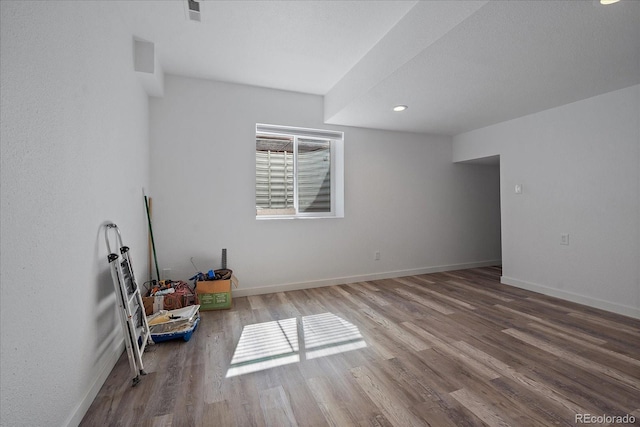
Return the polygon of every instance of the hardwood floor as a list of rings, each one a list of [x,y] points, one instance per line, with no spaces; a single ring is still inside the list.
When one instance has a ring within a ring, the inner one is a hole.
[[[425,426],[524,426],[575,425],[591,416],[630,416],[640,426],[640,321],[500,284],[500,268],[482,268],[240,298],[236,298],[232,310],[201,313],[201,324],[189,342],[171,341],[151,346],[143,357],[147,373],[137,387],[132,387],[126,353],[120,359],[80,425],[217,426]],[[615,425],[616,419],[594,419],[605,425]]]

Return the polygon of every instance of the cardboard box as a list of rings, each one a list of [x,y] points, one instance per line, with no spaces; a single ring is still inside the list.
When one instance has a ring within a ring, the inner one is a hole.
[[[145,310],[145,314],[148,316],[157,312],[164,309],[164,296],[153,296],[149,297],[142,297]]]
[[[231,308],[232,304],[232,298],[231,291],[232,285],[236,287],[238,286],[238,279],[232,274],[231,279],[227,280],[199,281],[196,284],[196,292],[201,311],[225,309]]]
[[[148,316],[162,310],[173,310],[195,304],[195,299],[192,294],[184,295],[175,293],[162,296],[150,296],[142,298],[145,310],[145,314]]]

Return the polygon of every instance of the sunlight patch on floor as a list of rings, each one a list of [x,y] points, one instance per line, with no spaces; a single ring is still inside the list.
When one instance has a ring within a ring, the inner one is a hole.
[[[303,330],[303,334],[305,342],[306,358],[310,359],[327,356],[366,347],[366,344],[358,328],[349,322],[331,313],[325,313],[317,315],[307,316],[302,318]]]
[[[248,325],[244,327],[231,361],[226,377],[231,377],[259,371],[315,358],[328,356],[349,351],[365,348],[367,345],[357,326],[331,313],[299,317]]]

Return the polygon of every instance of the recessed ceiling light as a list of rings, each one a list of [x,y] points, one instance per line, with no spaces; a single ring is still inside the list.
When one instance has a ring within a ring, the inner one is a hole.
[[[400,112],[406,110],[408,107],[405,105],[396,105],[398,106],[393,107],[393,111]]]
[[[621,0],[600,0],[600,3],[603,5],[608,5],[616,3],[620,1]]]

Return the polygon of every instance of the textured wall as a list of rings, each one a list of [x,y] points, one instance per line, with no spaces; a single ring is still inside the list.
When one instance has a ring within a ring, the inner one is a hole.
[[[150,135],[153,170],[151,176],[154,201],[154,232],[161,268],[172,268],[174,278],[188,279],[194,272],[189,260],[192,256],[201,270],[219,266],[221,248],[229,250],[229,266],[236,271],[241,283],[239,293],[260,292],[272,286],[322,283],[385,273],[400,274],[427,268],[500,259],[498,169],[452,164],[450,138],[323,125],[323,97],[201,80],[166,76],[165,97],[151,100]],[[255,127],[258,123],[345,131],[345,219],[284,220],[260,221],[255,219]],[[374,251],[381,251],[381,260],[374,261]]]
[[[108,219],[117,222],[123,231],[125,242],[132,247],[136,270],[146,275],[146,229],[141,188],[148,182],[148,154],[147,97],[137,82],[133,68],[132,36],[122,27],[121,18],[102,2],[1,2],[1,9],[1,255],[1,381],[0,424],[8,426],[51,426],[77,424],[122,348],[122,333],[115,317],[115,303],[101,224]]]
[[[501,166],[503,262],[503,280],[508,283],[640,318],[640,118],[640,86],[634,86],[460,135],[454,138],[454,161],[500,154]],[[560,245],[561,233],[569,233],[569,245]],[[523,193],[518,195],[514,191],[515,184],[523,185]]]

